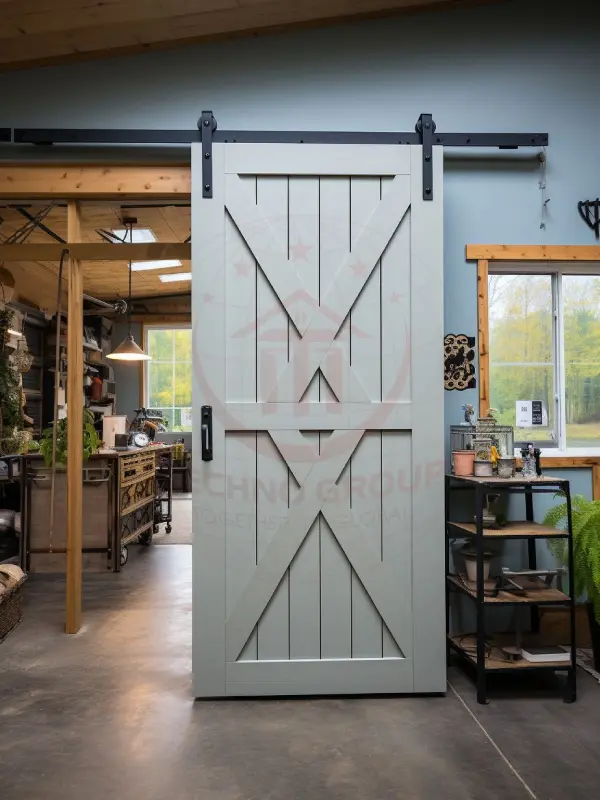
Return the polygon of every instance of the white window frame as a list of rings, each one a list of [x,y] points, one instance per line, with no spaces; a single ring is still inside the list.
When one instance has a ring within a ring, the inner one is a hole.
[[[552,280],[553,310],[554,389],[555,411],[557,438],[557,446],[541,443],[542,450],[546,449],[546,456],[555,457],[600,456],[600,446],[583,448],[566,447],[566,406],[565,399],[566,381],[564,357],[564,308],[562,292],[562,276],[569,275],[600,277],[600,262],[503,262],[489,261],[488,275],[514,274],[533,275],[550,275]],[[520,456],[520,450],[515,447],[515,455]],[[490,374],[490,396],[491,394],[491,372]],[[515,429],[515,439],[518,434]]]
[[[143,330],[144,340],[144,350],[148,354],[148,336],[151,331],[158,330],[166,330],[168,331],[180,329],[184,329],[191,330],[191,324],[181,323],[159,323],[155,324],[144,324]],[[151,407],[149,401],[150,394],[149,387],[149,365],[153,363],[154,359],[152,360],[143,362],[143,391],[144,407]],[[175,379],[175,367],[176,361],[173,357],[172,364],[172,382],[174,387]],[[172,410],[184,408],[172,405],[170,408]],[[192,429],[188,431],[181,431],[181,433],[190,433]],[[180,433],[179,431],[173,431],[169,428],[169,432]],[[173,339],[173,355],[175,346]],[[157,363],[169,363],[160,361]]]

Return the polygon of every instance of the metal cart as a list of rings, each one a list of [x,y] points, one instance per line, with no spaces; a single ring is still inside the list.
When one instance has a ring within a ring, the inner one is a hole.
[[[173,477],[173,449],[169,448],[157,454],[156,471],[156,492],[154,510],[154,533],[157,533],[160,524],[166,524],[165,530],[166,534],[170,534],[172,529],[171,525],[172,519],[172,499]]]

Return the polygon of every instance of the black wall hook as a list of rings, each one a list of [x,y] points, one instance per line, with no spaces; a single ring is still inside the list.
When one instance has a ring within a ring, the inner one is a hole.
[[[600,197],[595,200],[578,201],[578,210],[581,217],[588,226],[594,231],[596,240],[600,238]]]

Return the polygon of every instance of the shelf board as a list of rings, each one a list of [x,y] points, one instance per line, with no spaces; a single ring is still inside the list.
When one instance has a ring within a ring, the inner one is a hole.
[[[568,538],[568,532],[538,523],[525,521],[508,522],[504,527],[496,529],[488,528],[483,528],[483,534],[484,538]],[[476,535],[477,532],[475,523],[448,521],[447,524],[448,529],[452,528],[458,532],[458,535]]]
[[[495,488],[517,486],[532,486],[559,485],[567,482],[566,479],[558,478],[546,475],[542,475],[535,478],[525,478],[520,475],[510,478],[503,478],[496,476],[483,477],[469,476],[460,476],[450,473],[446,476],[462,483],[470,483],[474,485],[489,485]]]
[[[565,605],[570,603],[570,598],[566,594],[559,590],[554,588],[546,588],[542,580],[539,581],[541,588],[528,591],[524,596],[515,595],[505,591],[500,591],[496,597],[488,596],[484,596],[484,603],[492,605]],[[472,599],[477,600],[476,591],[472,590],[466,586],[457,576],[449,575],[446,580]]]
[[[491,651],[491,655],[485,659],[485,670],[491,672],[501,672],[516,670],[537,670],[541,669],[554,670],[568,670],[571,666],[571,661],[543,662],[531,662],[523,659],[516,661],[508,661],[503,658],[501,651],[497,646],[492,646]],[[474,665],[476,666],[477,662],[477,658],[475,654],[465,650],[464,644],[471,647],[476,647],[476,637],[472,635],[465,636],[457,635],[447,637],[453,649],[458,652]]]

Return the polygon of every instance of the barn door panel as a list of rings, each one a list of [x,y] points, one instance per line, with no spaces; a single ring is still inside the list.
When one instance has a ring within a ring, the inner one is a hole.
[[[268,159],[264,145],[214,145],[214,198],[194,203],[194,268],[195,405],[212,404],[215,418],[215,461],[202,463],[195,436],[194,531],[194,670],[197,695],[442,691],[444,678],[441,365],[438,352],[441,335],[441,214],[439,201],[424,204],[418,147],[271,145]],[[423,576],[435,575],[426,601]],[[436,152],[436,178],[441,188],[441,166]],[[194,177],[200,171],[194,154]],[[426,300],[429,320],[421,311]]]

